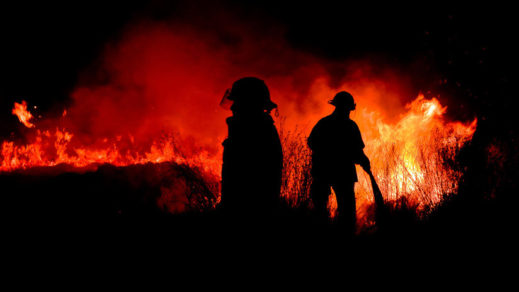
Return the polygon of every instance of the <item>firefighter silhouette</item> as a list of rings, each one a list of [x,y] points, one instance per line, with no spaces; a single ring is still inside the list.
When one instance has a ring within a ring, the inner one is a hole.
[[[327,204],[332,187],[336,195],[337,202],[338,222],[347,226],[351,232],[354,232],[356,223],[356,206],[354,190],[354,184],[358,181],[355,164],[359,164],[370,174],[370,162],[363,150],[364,146],[360,131],[356,123],[350,119],[350,112],[355,109],[356,105],[351,94],[345,91],[341,91],[328,103],[336,107],[332,114],[323,118],[314,126],[308,139],[308,144],[312,152],[312,183],[310,193],[315,209],[315,214],[322,219],[328,216]]]
[[[283,155],[279,136],[270,113],[277,105],[271,101],[269,91],[263,80],[253,77],[248,77],[237,80],[227,92],[221,102],[221,106],[230,105],[232,116],[227,118],[228,135],[223,144],[222,189],[221,207],[228,214],[237,214],[247,216],[260,216],[272,214],[278,206],[280,193]]]

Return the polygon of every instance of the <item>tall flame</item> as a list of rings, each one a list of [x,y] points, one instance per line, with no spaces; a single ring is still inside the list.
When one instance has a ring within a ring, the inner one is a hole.
[[[436,98],[427,99],[421,93],[415,100],[406,106],[408,112],[401,116],[400,120],[391,125],[383,122],[375,113],[362,109],[357,119],[364,136],[366,147],[365,152],[371,160],[373,171],[386,200],[393,201],[404,197],[419,208],[430,207],[439,203],[444,194],[456,193],[461,172],[453,166],[456,155],[464,144],[472,139],[477,123],[477,119],[465,124],[460,122],[448,122],[444,120],[443,115],[448,108],[442,106]],[[365,219],[366,208],[373,203],[373,196],[369,177],[358,166],[359,182],[356,186],[356,193],[358,204],[358,209],[361,219]],[[332,218],[336,212],[337,204],[333,194],[329,204]]]
[[[35,127],[35,125],[30,122],[29,122],[33,117],[31,113],[27,110],[27,103],[23,100],[21,104],[16,102],[14,103],[14,107],[12,110],[12,114],[17,116],[20,122],[26,126],[26,127],[31,128]]]

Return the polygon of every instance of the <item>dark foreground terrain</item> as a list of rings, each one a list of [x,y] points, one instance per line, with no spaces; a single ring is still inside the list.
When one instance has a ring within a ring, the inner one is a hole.
[[[426,218],[419,218],[402,203],[391,206],[379,228],[353,236],[348,236],[340,225],[329,223],[317,223],[306,208],[282,207],[276,216],[255,220],[225,216],[220,210],[209,207],[216,202],[213,193],[215,185],[209,183],[199,173],[188,168],[170,163],[117,167],[103,164],[96,169],[71,172],[66,166],[0,174],[3,242],[14,247],[26,246],[29,251],[46,251],[47,246],[59,251],[82,246],[114,249],[137,248],[133,251],[157,252],[166,247],[165,253],[176,253],[180,256],[224,255],[247,256],[273,252],[280,256],[313,257],[327,259],[337,254],[403,256],[428,258],[435,254],[459,256],[463,254],[478,258],[485,257],[514,256],[517,231],[515,205],[517,198],[469,199],[463,194],[452,196]],[[183,185],[183,188],[175,188],[175,183]]]

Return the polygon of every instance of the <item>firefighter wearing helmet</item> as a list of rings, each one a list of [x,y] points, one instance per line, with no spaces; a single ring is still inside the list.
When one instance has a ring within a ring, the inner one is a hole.
[[[364,146],[360,131],[356,123],[350,119],[350,112],[354,110],[356,106],[352,95],[345,91],[340,91],[329,103],[336,108],[331,115],[323,118],[314,126],[308,139],[308,144],[312,152],[312,168],[311,173],[313,178],[310,193],[318,218],[327,218],[327,203],[332,187],[336,195],[337,203],[338,220],[348,227],[349,231],[354,232],[356,223],[356,207],[354,189],[354,184],[358,181],[355,164],[359,164],[370,174],[370,162],[363,150]]]
[[[269,91],[263,80],[253,77],[248,77],[237,80],[227,91],[220,105],[231,105],[232,116],[226,119],[228,127],[228,135],[223,143],[222,190],[221,206],[227,214],[236,214],[248,216],[260,216],[272,214],[278,205],[281,185],[281,175],[283,156],[279,136],[270,113],[277,105],[271,101]]]

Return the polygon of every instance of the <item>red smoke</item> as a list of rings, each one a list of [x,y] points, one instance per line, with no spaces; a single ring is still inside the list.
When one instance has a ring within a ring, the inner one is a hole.
[[[230,113],[217,106],[225,90],[231,86],[233,81],[244,76],[256,76],[265,79],[271,91],[272,99],[279,104],[279,114],[287,119],[288,125],[303,124],[308,126],[332,109],[326,102],[338,89],[348,89],[355,97],[359,108],[367,107],[381,113],[390,119],[403,109],[402,97],[409,98],[414,97],[406,87],[408,82],[391,71],[366,62],[345,62],[341,64],[333,63],[296,50],[290,47],[279,33],[272,35],[253,35],[241,28],[229,33],[229,40],[194,28],[157,23],[146,23],[129,28],[118,41],[108,45],[98,67],[85,74],[90,82],[78,85],[71,95],[74,104],[68,111],[64,126],[73,133],[80,133],[75,139],[85,139],[84,143],[92,143],[99,138],[132,135],[137,142],[147,143],[164,133],[178,132],[184,143],[192,144],[190,149],[201,147],[215,156],[220,150],[220,144],[226,133],[224,119]],[[339,67],[346,73],[342,76],[332,76],[327,72]],[[374,69],[381,73],[374,74]]]

